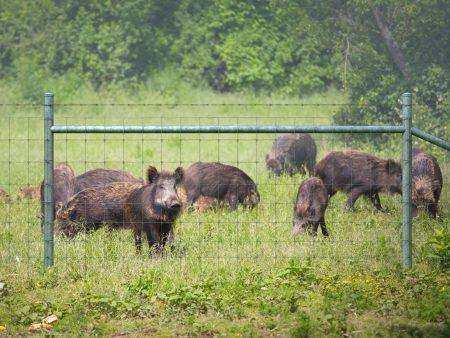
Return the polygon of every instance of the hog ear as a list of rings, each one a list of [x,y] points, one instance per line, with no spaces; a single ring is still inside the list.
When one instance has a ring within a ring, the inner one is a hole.
[[[181,167],[179,167],[175,169],[174,173],[176,184],[180,184],[183,180],[184,174],[184,169]]]
[[[386,163],[386,169],[389,175],[401,175],[402,171],[401,165],[397,162],[391,159],[388,159]]]
[[[153,183],[158,178],[159,174],[156,168],[152,166],[149,166],[147,169],[147,180],[149,184]]]

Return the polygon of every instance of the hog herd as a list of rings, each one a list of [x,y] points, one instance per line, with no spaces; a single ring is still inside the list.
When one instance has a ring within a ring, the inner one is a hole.
[[[243,170],[226,164],[197,162],[186,168],[179,167],[173,172],[159,171],[153,166],[148,167],[145,181],[120,170],[106,169],[93,169],[77,177],[68,163],[58,163],[54,169],[55,232],[71,238],[81,231],[95,230],[105,225],[111,228],[129,228],[133,230],[136,249],[139,253],[142,248],[142,233],[146,236],[151,251],[161,252],[167,242],[173,240],[173,225],[183,211],[194,208],[200,211],[212,207],[226,207],[236,210],[239,205],[251,209],[260,202],[260,195],[254,182]],[[309,134],[289,134],[279,136],[274,142],[269,154],[265,158],[269,175],[277,176],[309,173],[309,177],[300,184],[293,209],[293,235],[308,231],[316,235],[319,225],[324,236],[328,236],[325,218],[325,212],[330,198],[339,190],[348,194],[347,207],[351,209],[360,196],[366,196],[377,210],[382,210],[379,192],[402,194],[402,167],[397,161],[380,159],[370,154],[354,150],[332,151],[316,164],[317,145]],[[413,216],[417,215],[419,209],[424,208],[432,218],[436,218],[443,181],[439,165],[435,157],[413,148],[412,176],[413,184]],[[25,188],[19,192],[19,197],[33,197],[37,189]],[[43,183],[40,187],[41,210],[43,214]]]

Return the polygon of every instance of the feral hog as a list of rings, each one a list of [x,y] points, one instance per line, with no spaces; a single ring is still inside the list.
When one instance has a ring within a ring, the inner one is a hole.
[[[2,189],[0,189],[0,203],[9,203],[11,202],[11,198],[9,194],[5,191]]]
[[[302,182],[299,188],[294,208],[293,223],[293,228],[292,232],[293,236],[311,229],[314,235],[317,234],[317,230],[319,225],[320,225],[323,236],[328,236],[328,233],[325,222],[325,213],[328,203],[328,193],[321,179],[316,177],[311,177]]]
[[[206,197],[208,201],[217,201],[218,204],[225,201],[228,203],[231,209],[236,209],[239,204],[252,208],[259,203],[260,196],[255,183],[245,172],[235,167],[218,163],[206,163],[198,162],[191,165],[186,171],[184,176],[183,185],[187,193],[187,201],[188,205],[195,204],[201,198]]]
[[[167,240],[173,240],[173,224],[181,212],[181,202],[177,192],[177,187],[182,181],[184,173],[183,168],[179,167],[172,173],[164,172],[158,172],[156,168],[150,166],[147,171],[147,184],[141,186],[135,189],[129,194],[125,204],[125,223],[131,225],[133,229],[135,241],[135,245],[138,252],[142,251],[142,233],[143,231],[146,235],[150,249],[154,249],[156,252],[160,253],[164,247]]]
[[[362,195],[370,198],[373,204],[378,210],[382,210],[378,192],[396,193],[401,194],[402,182],[402,170],[400,164],[393,160],[384,160],[363,152],[352,150],[336,151],[330,153],[316,165],[316,175],[321,178],[328,192],[329,196],[333,196],[338,191],[343,191],[349,193],[347,204],[348,208],[353,208],[355,201]]]
[[[223,206],[223,202],[220,202],[216,199],[211,197],[201,196],[192,205],[195,211],[196,210],[202,212],[209,209],[218,208],[222,206]],[[186,191],[183,186],[179,186],[177,189],[177,193],[179,197],[182,204],[182,209],[184,210],[188,207],[188,203],[187,202],[188,196]]]
[[[127,228],[129,224],[125,224],[124,217],[125,204],[130,193],[140,188],[142,183],[119,182],[115,182],[101,187],[91,188],[85,189],[74,195],[57,213],[56,218],[57,220],[56,233],[71,237],[83,230],[89,231],[98,229],[104,224],[112,228]]]
[[[56,165],[54,169],[53,181],[54,203],[54,212],[55,212],[65,205],[69,200],[75,193],[75,175],[73,170],[71,166],[65,162],[61,162]],[[42,216],[44,213],[44,182],[42,182],[40,186],[41,213]]]
[[[102,187],[115,182],[144,183],[141,179],[136,178],[124,171],[112,169],[99,168],[88,171],[85,173],[76,177],[75,194],[85,189],[90,188]]]
[[[443,182],[442,174],[437,160],[432,156],[425,153],[418,149],[413,149],[412,156],[412,190],[413,212],[414,217],[418,215],[418,208],[424,207],[425,209],[431,217],[436,218],[438,208],[438,204],[442,188]]]
[[[19,190],[17,194],[17,200],[21,201],[22,200],[27,199],[32,200],[36,200],[40,199],[40,186],[38,185],[36,186],[27,186],[19,189]]]
[[[276,176],[280,176],[284,172],[291,176],[297,172],[305,174],[304,165],[306,168],[310,176],[313,176],[316,159],[316,145],[312,137],[307,134],[288,134],[279,136],[274,142],[270,154],[266,154],[266,161],[267,169]]]

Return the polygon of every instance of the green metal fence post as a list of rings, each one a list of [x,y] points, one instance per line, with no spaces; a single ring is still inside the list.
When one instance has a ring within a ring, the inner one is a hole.
[[[54,120],[54,98],[53,93],[45,93],[44,98],[44,264],[45,268],[51,267],[54,263],[54,236],[53,232],[54,218],[54,207],[53,184],[53,170],[54,166],[53,145],[53,134],[51,130]]]
[[[411,93],[404,93],[402,96],[402,101],[403,123],[404,127],[403,138],[402,174],[402,202],[403,206],[402,229],[403,259],[403,264],[405,268],[410,269],[412,266],[412,177],[411,179],[412,171],[412,135],[411,131],[412,125],[412,97]]]

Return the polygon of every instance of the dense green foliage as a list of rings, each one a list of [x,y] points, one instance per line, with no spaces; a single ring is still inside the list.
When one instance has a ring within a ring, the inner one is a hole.
[[[309,14],[315,9],[308,1],[302,3],[288,0],[239,2],[229,0],[225,1],[184,2],[177,13],[181,27],[180,34],[174,46],[174,50],[186,72],[194,78],[206,80],[209,85],[219,90],[242,89],[251,88],[255,90],[278,90],[288,94],[301,95],[316,90],[322,90],[338,78],[333,70],[334,66],[332,49],[333,45],[333,37],[324,30],[320,21]]]
[[[400,92],[411,91],[414,96],[414,124],[439,136],[449,137],[450,97],[450,65],[448,61],[450,56],[450,26],[447,19],[450,14],[450,7],[442,1],[420,1],[416,2],[378,1],[369,6],[352,6],[348,14],[354,29],[345,33],[345,38],[349,41],[348,50],[348,62],[350,69],[346,82],[349,90],[350,100],[353,106],[343,109],[334,120],[339,123],[361,123],[368,124],[401,122]],[[395,62],[380,32],[373,14],[375,8],[381,8],[385,21],[398,45],[406,62],[404,74]],[[355,137],[354,134],[346,140],[356,142],[368,136]],[[378,135],[379,140],[388,136]],[[362,4],[364,1],[354,1]]]
[[[30,2],[1,0],[0,5],[0,76],[6,81],[19,84],[19,90],[25,98],[37,100],[44,89],[76,91],[80,86],[91,86],[97,90],[115,87],[129,90],[153,78],[164,69],[176,69],[178,75],[196,85],[205,85],[219,91],[253,91],[298,96],[324,90],[330,86],[341,88],[348,94],[352,106],[345,108],[335,118],[336,123],[396,123],[400,122],[399,95],[408,89],[415,93],[416,125],[445,137],[449,108],[449,92],[450,26],[447,19],[450,15],[450,7],[443,0],[405,1],[328,0],[324,1],[261,0],[255,1],[213,0],[187,1],[56,1]],[[56,77],[62,80],[48,82]]]

